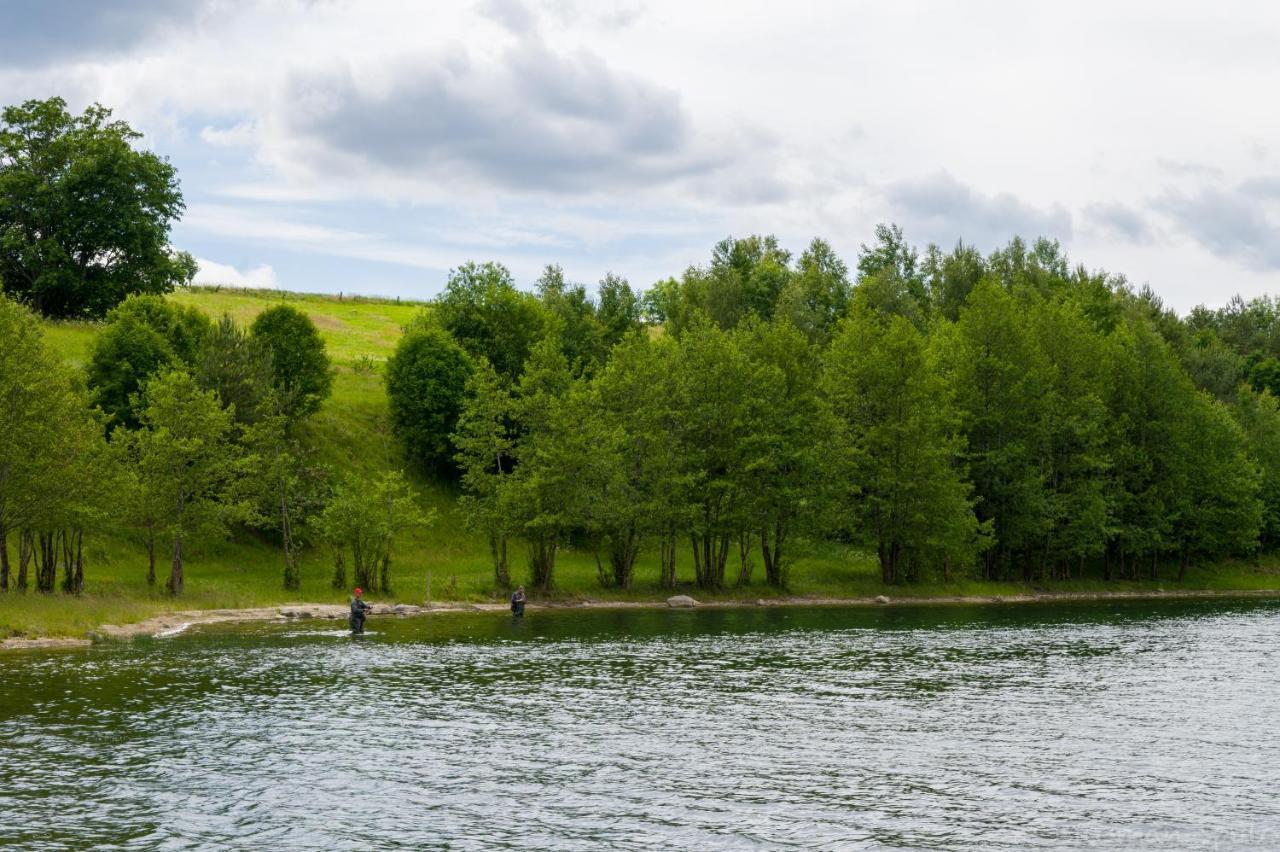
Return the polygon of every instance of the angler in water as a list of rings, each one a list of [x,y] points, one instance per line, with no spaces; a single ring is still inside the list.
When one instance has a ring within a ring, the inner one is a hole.
[[[511,611],[514,617],[523,617],[527,597],[523,586],[521,586],[511,595]]]
[[[366,613],[373,608],[363,600],[363,590],[356,586],[351,599],[349,622],[352,634],[363,634]]]

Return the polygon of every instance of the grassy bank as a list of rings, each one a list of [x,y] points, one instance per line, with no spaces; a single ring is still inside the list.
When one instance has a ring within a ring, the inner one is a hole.
[[[79,636],[103,623],[129,623],[172,609],[243,608],[293,602],[340,602],[346,594],[332,589],[330,556],[318,548],[306,551],[302,561],[303,590],[287,593],[281,588],[280,555],[268,539],[243,532],[235,540],[188,547],[185,597],[176,601],[145,583],[145,550],[129,533],[118,531],[96,532],[87,538],[86,595],[79,599],[12,593],[0,596],[0,636]],[[402,325],[424,306],[415,303],[198,287],[171,297],[216,317],[226,312],[245,325],[264,309],[283,300],[307,312],[319,327],[337,371],[333,395],[305,428],[322,461],[339,471],[371,477],[402,462],[389,432],[381,369],[396,344]],[[424,504],[438,511],[436,525],[405,540],[394,557],[395,602],[419,604],[430,600],[481,601],[495,599],[486,544],[464,529],[452,489],[436,481],[416,480]],[[758,558],[753,582],[710,596],[681,587],[700,598],[753,600],[783,595],[847,599],[887,594],[894,597],[1013,596],[1041,590],[1034,585],[972,581],[887,588],[881,584],[873,554],[836,543],[798,543],[795,548],[788,589],[782,592],[765,587]],[[1052,591],[1084,594],[1179,589],[1240,590],[1280,587],[1279,560],[1261,564],[1241,563],[1193,567],[1184,582],[1112,582],[1083,580],[1052,584]],[[641,556],[635,587],[625,592],[601,588],[592,554],[570,548],[556,566],[558,599],[660,600],[670,593],[657,587],[658,567],[654,553]],[[91,323],[55,323],[47,325],[47,339],[68,361],[84,364],[97,327]],[[512,563],[517,580],[524,575],[523,551],[513,542]],[[692,575],[690,555],[680,554],[680,576]],[[728,570],[731,583],[739,573],[736,557]]]

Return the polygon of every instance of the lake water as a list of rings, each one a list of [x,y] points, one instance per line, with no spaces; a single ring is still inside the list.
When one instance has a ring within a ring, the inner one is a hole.
[[[643,848],[647,849],[910,848],[1280,848],[1280,602],[1212,602],[965,607],[532,612],[521,623],[494,613],[369,620],[370,636],[352,640],[328,622],[235,626],[79,651],[0,654],[0,847],[27,849],[348,849]]]

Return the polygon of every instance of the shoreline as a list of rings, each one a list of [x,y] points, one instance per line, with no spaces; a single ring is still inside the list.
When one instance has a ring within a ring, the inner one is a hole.
[[[672,603],[666,598],[642,601],[574,600],[528,603],[527,611],[622,609],[734,609],[788,607],[947,606],[1143,600],[1280,598],[1280,589],[1202,590],[1032,593],[988,596],[966,595],[919,597],[890,597],[885,595],[852,598],[796,596],[750,600],[719,600]],[[126,625],[104,624],[84,637],[12,637],[0,640],[0,651],[86,648],[103,641],[129,641],[138,637],[166,638],[203,625],[242,622],[290,621],[304,619],[343,620],[349,612],[347,604],[299,603],[265,607],[234,609],[188,610],[169,612]],[[508,611],[506,603],[475,603],[453,602],[421,606],[404,604],[374,604],[371,616],[420,617],[439,613],[482,612],[498,613]]]

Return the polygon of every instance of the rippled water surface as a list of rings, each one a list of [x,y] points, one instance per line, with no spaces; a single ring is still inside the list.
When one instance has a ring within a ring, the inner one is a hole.
[[[1277,848],[1280,839],[1280,602],[1220,602],[1102,605],[530,613],[522,624],[494,614],[369,620],[375,634],[352,640],[326,622],[224,627],[84,651],[0,655],[0,846],[19,848],[164,848],[343,849],[935,847]]]

